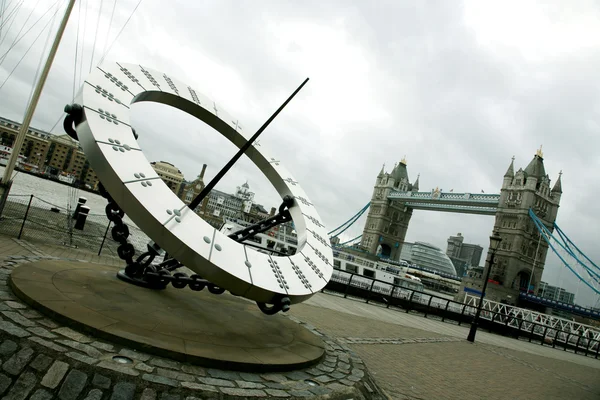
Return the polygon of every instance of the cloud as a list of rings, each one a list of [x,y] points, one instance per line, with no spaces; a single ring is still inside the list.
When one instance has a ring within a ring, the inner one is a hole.
[[[345,2],[217,1],[174,1],[144,0],[106,59],[143,64],[164,71],[196,88],[241,121],[246,130],[254,132],[307,76],[309,83],[263,134],[263,143],[281,160],[306,191],[331,230],[352,216],[369,201],[375,178],[384,162],[388,171],[406,154],[411,181],[420,173],[421,190],[426,191],[436,187],[457,192],[498,192],[513,154],[517,168],[526,166],[542,143],[546,169],[554,182],[563,169],[563,196],[557,222],[594,261],[600,259],[597,247],[600,190],[595,183],[599,148],[600,89],[595,73],[600,66],[600,10],[593,0],[562,7],[560,2],[504,2],[501,6],[477,1],[450,2]],[[236,150],[201,123],[161,106],[137,105],[133,109],[134,124],[140,125],[141,141],[149,157],[174,162],[190,180],[196,176],[205,162],[210,179]],[[112,4],[104,1],[97,38],[95,29],[99,3],[90,1],[85,40],[77,39],[77,6],[68,27],[32,125],[45,130],[53,126],[72,97],[75,45],[85,43],[83,76],[87,75],[94,41],[96,62],[105,46]],[[461,232],[467,241],[487,247],[494,219],[488,217],[418,211],[414,213],[406,240],[426,241],[445,249],[447,236]],[[0,114],[20,121],[43,45],[37,44],[0,93]],[[230,191],[247,179],[258,198],[267,208],[280,202],[273,188],[247,160],[242,160],[217,188]],[[575,291],[579,286],[559,270],[559,258],[550,256],[544,278]],[[107,43],[111,43],[138,1],[119,1]],[[30,44],[24,38],[0,67],[1,81]],[[24,21],[33,4],[27,0],[19,18]],[[595,298],[582,288],[577,295],[589,303]],[[360,234],[362,226],[350,228],[348,238]],[[41,10],[53,3],[41,0]],[[12,28],[7,34],[9,38],[19,30]]]

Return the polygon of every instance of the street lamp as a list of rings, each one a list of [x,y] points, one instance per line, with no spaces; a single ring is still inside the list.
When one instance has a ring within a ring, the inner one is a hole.
[[[494,257],[499,245],[502,240],[497,231],[494,231],[490,239],[490,255],[487,261],[487,269],[482,290],[477,309],[474,319],[472,321],[470,329],[467,340],[471,342],[474,342],[477,330],[479,319],[488,282],[491,270],[494,263]]]

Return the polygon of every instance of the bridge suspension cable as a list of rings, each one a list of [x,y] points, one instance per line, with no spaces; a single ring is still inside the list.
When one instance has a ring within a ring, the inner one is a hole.
[[[362,234],[359,235],[352,239],[346,241],[342,243],[339,243],[338,246],[342,246],[347,245],[347,244],[355,241],[356,240],[361,238],[362,236]]]
[[[369,202],[356,214],[347,221],[342,224],[338,227],[327,233],[332,237],[337,237],[344,232],[354,224],[365,212],[369,207],[370,206],[370,202]],[[341,229],[342,230],[334,234],[337,231]]]
[[[557,230],[560,240],[555,237],[536,214],[530,208],[529,214],[540,234],[552,250],[566,267],[582,282],[598,295],[600,295],[600,274],[594,268],[598,270],[598,266],[594,263],[570,241],[566,235],[562,236],[565,233],[554,223],[553,225]],[[574,259],[592,279],[591,282],[583,277],[574,267],[568,263],[560,250],[561,250]],[[571,250],[569,244],[573,245],[578,252],[595,267],[593,268],[587,265]]]

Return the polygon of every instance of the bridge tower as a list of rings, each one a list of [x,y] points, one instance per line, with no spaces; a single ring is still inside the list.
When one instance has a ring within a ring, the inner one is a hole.
[[[496,254],[496,262],[492,268],[490,279],[498,283],[488,285],[486,298],[497,301],[506,300],[515,305],[519,291],[536,291],[542,276],[548,250],[548,246],[528,214],[530,207],[551,231],[556,219],[562,192],[561,171],[554,186],[551,188],[549,176],[546,174],[543,161],[543,154],[540,148],[525,169],[520,168],[515,174],[514,169],[514,157],[504,176],[494,227],[503,239]],[[471,283],[476,283],[475,288],[483,283],[480,276]],[[487,262],[483,272],[485,277]]]
[[[412,209],[400,203],[388,200],[388,195],[392,190],[405,191],[419,191],[419,178],[412,184],[410,183],[406,166],[406,161],[404,157],[394,168],[391,173],[386,173],[384,165],[377,177],[371,200],[371,204],[361,239],[361,247],[371,254],[377,254],[383,258],[388,258],[399,261],[402,246],[412,214]]]

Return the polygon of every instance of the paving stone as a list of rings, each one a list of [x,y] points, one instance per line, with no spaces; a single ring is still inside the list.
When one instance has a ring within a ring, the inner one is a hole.
[[[207,369],[206,372],[207,372],[209,376],[216,378],[231,380],[236,380],[240,379],[240,375],[237,372],[227,371],[216,369]]]
[[[11,340],[5,340],[0,346],[0,355],[5,356],[9,356],[13,354],[18,348],[18,344]]]
[[[17,326],[11,322],[2,320],[1,322],[0,320],[0,330],[5,332],[9,334],[9,335],[16,336],[21,338],[30,336],[31,334],[28,332]]]
[[[358,382],[363,378],[356,375],[347,375],[345,379],[348,380],[355,382]]]
[[[102,361],[96,365],[99,367],[122,373],[133,376],[139,376],[139,372],[132,368],[127,366],[110,361]]]
[[[181,385],[182,387],[194,390],[200,390],[204,392],[208,391],[213,392],[218,392],[218,390],[215,386],[211,385],[201,384],[193,382],[182,382]]]
[[[222,388],[221,391],[226,394],[233,396],[246,397],[266,397],[267,395],[263,390],[253,389],[226,388]]]
[[[93,389],[91,390],[90,390],[84,400],[101,400],[103,393],[101,390],[97,389]]]
[[[350,369],[350,364],[349,364],[345,362],[339,362],[337,365],[337,369],[340,370],[345,371],[349,371]]]
[[[30,400],[51,400],[53,396],[53,394],[49,392],[44,389],[38,389],[30,398]]]
[[[58,327],[58,324],[48,319],[44,319],[46,318],[39,320],[36,321],[36,322],[48,328],[53,329]]]
[[[166,385],[174,387],[178,387],[179,386],[179,382],[173,379],[162,376],[150,374],[143,374],[142,377],[144,380],[155,383],[160,384]]]
[[[206,377],[198,377],[197,379],[201,382],[208,385],[212,385],[226,387],[234,387],[234,384],[230,381],[221,379]]]
[[[315,368],[313,368],[303,371],[313,376],[318,376],[323,374],[323,371],[320,370]]]
[[[357,383],[346,379],[340,379],[339,382],[347,386],[353,386]]]
[[[123,349],[120,350],[119,354],[126,357],[144,362],[149,360],[152,356],[145,353],[138,352],[136,351],[123,348]]]
[[[104,389],[109,389],[111,385],[111,379],[102,375],[95,373],[92,380],[92,385]]]
[[[306,390],[290,390],[290,394],[295,397],[312,397],[315,395],[311,392]]]
[[[156,398],[156,392],[152,389],[147,388],[142,392],[141,396],[139,400],[155,400]]]
[[[356,376],[362,379],[364,376],[364,371],[361,369],[354,368],[351,374],[354,376]]]
[[[4,303],[10,307],[14,309],[25,309],[28,307],[22,303],[15,301],[5,301]]]
[[[55,361],[50,368],[46,373],[42,379],[41,384],[46,387],[53,389],[57,387],[65,375],[69,368],[69,366],[67,363],[60,361]]]
[[[254,382],[262,382],[263,380],[261,376],[257,374],[247,373],[241,373],[239,374],[242,380]]]
[[[73,359],[89,365],[92,365],[98,362],[98,359],[86,356],[76,352],[67,352],[66,355],[71,358]]]
[[[163,368],[157,368],[156,370],[156,374],[169,378],[181,381],[193,381],[195,377],[193,375],[187,374],[181,372],[170,370]]]
[[[56,340],[55,342],[75,349],[85,353],[91,357],[98,358],[102,357],[102,353],[99,350],[92,346],[85,344],[79,342],[74,340],[66,340]]]
[[[158,358],[154,358],[150,360],[149,364],[159,367],[172,369],[179,370],[180,368],[180,363],[175,361]]]
[[[50,339],[56,338],[58,336],[41,327],[31,327],[26,330],[38,336]]]
[[[336,371],[328,375],[332,377],[332,378],[339,379],[345,378],[346,376],[347,375],[340,372]]]
[[[34,336],[27,339],[33,342],[37,343],[50,349],[60,352],[66,352],[67,348],[58,345],[51,341],[50,341]]]
[[[155,367],[151,366],[148,365],[142,362],[138,362],[140,363],[136,363],[134,368],[138,369],[138,370],[149,373],[153,372],[155,369]]]
[[[269,395],[271,397],[290,397],[290,394],[283,390],[275,389],[265,389],[265,390]]]
[[[177,394],[163,393],[162,393],[160,397],[160,400],[181,400],[181,396]]]
[[[92,342],[92,339],[83,334],[66,327],[59,327],[55,329],[53,329],[53,332],[59,334],[68,338],[75,341],[82,343],[88,343]]]
[[[111,352],[114,350],[114,346],[113,345],[97,341],[93,341],[95,342],[90,343],[90,345],[97,348],[102,350]]]
[[[334,368],[325,366],[326,365],[318,365],[317,368],[318,369],[324,372],[329,373],[334,371]]]
[[[268,388],[279,389],[286,389],[287,387],[281,383],[275,382],[265,382],[265,384]]]
[[[32,391],[36,384],[37,380],[36,376],[30,372],[26,372],[21,374],[12,387],[6,396],[3,397],[4,400],[22,400],[26,399],[30,392]]]
[[[313,393],[317,395],[326,395],[332,392],[332,390],[326,387],[321,386],[318,386],[314,387],[309,387],[308,390]]]
[[[310,379],[312,376],[304,372],[300,371],[294,371],[292,372],[284,374],[290,379],[293,380],[302,381],[308,379]]]
[[[134,397],[136,386],[135,384],[128,382],[119,382],[115,384],[110,400],[132,400]]]
[[[36,311],[29,309],[25,309],[23,310],[18,310],[19,313],[26,318],[31,319],[36,319],[41,318],[44,316]]]
[[[12,294],[12,293],[5,291],[0,291],[0,300],[14,300],[15,298]]]
[[[278,374],[264,374],[260,376],[265,380],[273,382],[283,382],[287,380],[287,379],[284,375]]]
[[[4,302],[0,302],[0,311],[10,311],[13,309],[11,308],[3,303]]]
[[[254,382],[249,382],[238,380],[237,379],[236,383],[240,388],[251,389],[260,389],[266,387],[263,384]]]
[[[83,390],[86,384],[87,380],[87,375],[84,373],[76,369],[72,369],[68,374],[63,383],[58,393],[58,398],[61,400],[75,400]]]
[[[49,357],[43,354],[38,354],[34,360],[30,363],[30,367],[31,367],[39,372],[44,371],[46,371],[52,362],[52,358]]]
[[[198,376],[206,376],[206,371],[204,368],[192,365],[190,365],[184,364],[186,365],[182,365],[181,369],[183,372]]]
[[[9,387],[12,382],[12,379],[5,375],[0,373],[0,394],[4,393],[8,387]]]
[[[22,349],[9,358],[2,366],[2,369],[6,372],[12,375],[18,375],[29,362],[33,358],[34,352],[33,348],[28,347]]]
[[[28,327],[32,327],[36,325],[35,323],[24,317],[20,314],[18,312],[12,311],[2,311],[1,313],[8,318],[14,322],[22,326]]]

